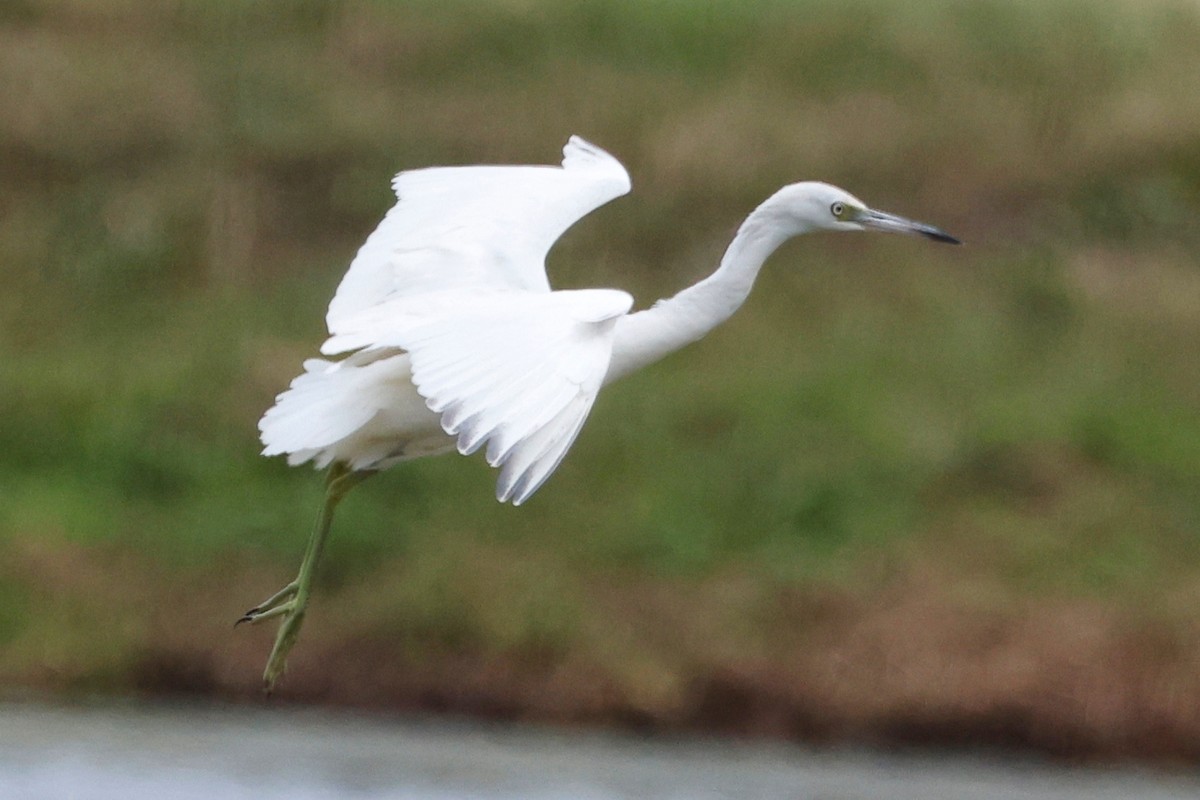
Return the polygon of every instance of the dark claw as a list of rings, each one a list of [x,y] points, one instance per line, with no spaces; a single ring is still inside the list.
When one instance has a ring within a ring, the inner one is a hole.
[[[257,606],[250,609],[241,616],[234,624],[235,629],[239,625],[245,623],[253,623],[255,619],[262,611],[262,606]]]

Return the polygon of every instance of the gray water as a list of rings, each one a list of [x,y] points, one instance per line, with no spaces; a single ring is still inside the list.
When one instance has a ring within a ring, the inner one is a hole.
[[[426,721],[399,721],[368,717],[287,710],[203,709],[185,707],[51,708],[32,705],[0,705],[0,800],[342,800],[684,800],[746,799],[829,800],[1108,800],[1200,799],[1200,774],[1160,774],[1148,771],[1066,769],[1045,764],[982,758],[884,755],[864,752],[815,752],[786,745],[705,740],[662,740]]]

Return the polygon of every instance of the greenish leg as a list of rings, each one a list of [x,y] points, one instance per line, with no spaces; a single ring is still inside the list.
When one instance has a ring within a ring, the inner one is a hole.
[[[337,505],[352,488],[375,473],[371,471],[356,471],[339,462],[328,468],[325,499],[308,543],[298,577],[262,603],[246,612],[235,624],[248,623],[253,624],[279,616],[283,618],[263,676],[264,687],[267,692],[271,692],[285,669],[287,655],[296,643],[305,614],[317,564],[321,556]]]

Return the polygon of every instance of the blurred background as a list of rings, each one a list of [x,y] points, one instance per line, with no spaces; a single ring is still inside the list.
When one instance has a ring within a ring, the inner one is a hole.
[[[780,185],[805,178],[835,182],[875,206],[939,225],[968,242],[960,249],[893,237],[817,235],[789,244],[768,263],[746,308],[706,340],[606,390],[563,467],[525,508],[500,507],[482,459],[443,456],[398,468],[362,486],[341,507],[308,620],[277,701],[663,731],[701,731],[825,743],[995,745],[1075,757],[1198,759],[1200,745],[1200,7],[1186,0],[1005,2],[819,0],[384,2],[4,0],[0,15],[0,675],[4,697],[181,697],[256,703],[272,627],[231,630],[234,619],[294,575],[323,489],[319,475],[260,457],[255,422],[323,340],[325,307],[354,252],[393,202],[388,180],[399,170],[435,164],[556,163],[568,134],[580,133],[626,163],[635,191],[572,228],[549,259],[555,285],[627,287],[643,307],[710,272],[743,216]]]

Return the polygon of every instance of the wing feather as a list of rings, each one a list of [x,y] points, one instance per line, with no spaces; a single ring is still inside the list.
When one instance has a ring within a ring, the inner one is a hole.
[[[512,450],[502,466],[497,489],[497,498],[502,502],[512,501],[514,505],[520,505],[540,487],[561,462],[580,431],[595,397],[581,394],[572,399],[548,424],[542,427]]]
[[[454,311],[443,309],[435,314],[396,314],[367,333],[377,346],[406,349],[411,359],[412,381],[430,409],[440,414],[442,429],[456,438],[459,451],[468,455],[486,444],[488,464],[501,468],[496,496],[503,502],[523,503],[551,474],[564,457],[586,419],[602,383],[610,359],[616,319],[628,312],[633,299],[623,291],[603,289],[553,292],[494,292],[462,296]]]
[[[343,332],[354,317],[373,307],[397,298],[451,291],[507,290],[549,292],[544,265],[546,254],[557,239],[582,216],[630,190],[629,174],[613,156],[574,135],[564,148],[563,166],[494,166],[438,167],[402,172],[392,182],[399,201],[358,251],[329,306],[327,322],[331,335]]]

